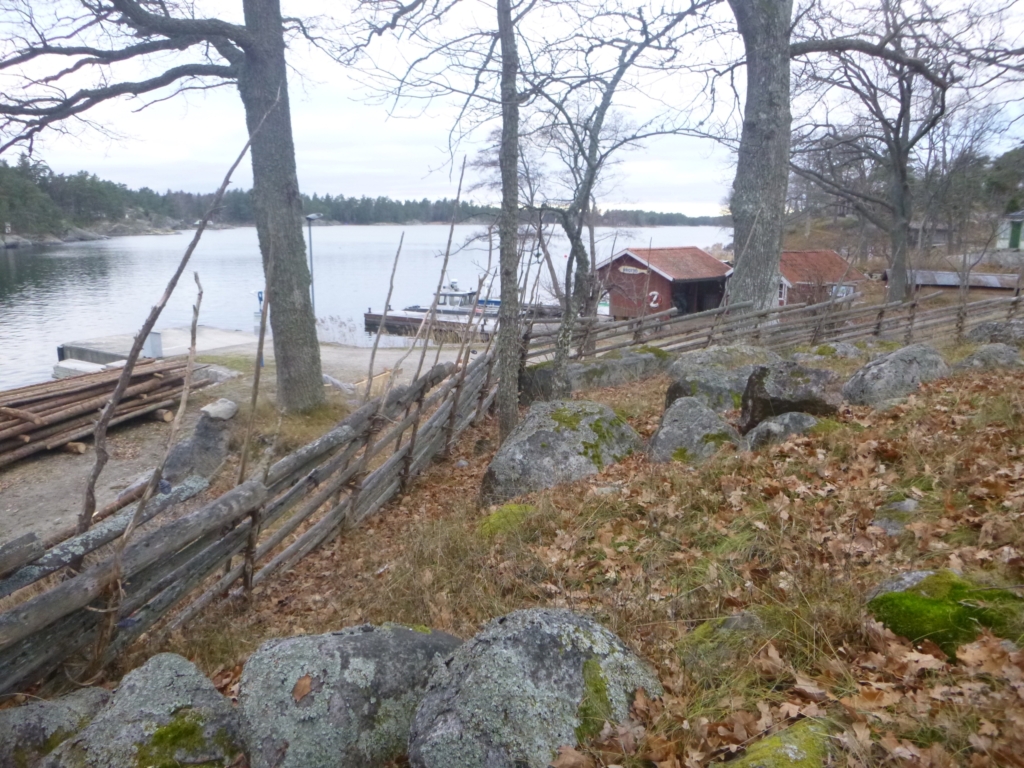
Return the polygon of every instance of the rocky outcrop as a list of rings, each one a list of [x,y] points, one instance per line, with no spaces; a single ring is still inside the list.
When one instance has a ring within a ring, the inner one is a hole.
[[[142,766],[198,765],[229,766],[243,750],[239,718],[231,705],[188,660],[173,654],[159,654],[126,676],[106,707],[78,734],[64,741],[42,764],[48,768],[134,768]]]
[[[739,344],[713,347],[681,354],[667,371],[672,380],[666,395],[666,410],[676,400],[683,397],[696,397],[713,410],[721,411],[739,408],[742,394],[755,365],[780,362],[781,358],[769,349]]]
[[[981,323],[966,334],[966,338],[968,342],[989,344],[996,343],[1010,344],[1018,346],[1024,344],[1024,319],[997,321]]]
[[[669,354],[659,349],[650,347],[640,347],[634,350],[610,353],[593,360],[567,363],[567,376],[571,392],[589,389],[624,385],[655,375],[665,370],[673,358]],[[534,402],[550,400],[554,397],[554,365],[550,361],[535,365],[527,366],[519,376],[520,404],[528,405]]]
[[[742,438],[731,425],[697,398],[687,397],[675,400],[664,414],[659,428],[651,440],[649,451],[652,460],[658,462],[678,461],[691,462],[700,462],[715,454],[724,443],[743,445]]]
[[[747,434],[747,439],[751,450],[757,450],[770,444],[784,441],[787,437],[808,433],[818,422],[817,418],[808,414],[799,412],[791,412],[762,421]]]
[[[52,701],[39,701],[16,708],[0,710],[0,768],[34,768],[63,741],[81,731],[111,698],[109,692],[101,688],[85,688]]]
[[[1024,365],[1018,348],[1004,343],[993,343],[983,345],[955,366],[955,370],[978,370],[1002,368],[1020,368]]]
[[[900,349],[871,361],[857,371],[843,387],[843,394],[850,403],[861,405],[879,405],[891,400],[904,397],[917,389],[921,383],[944,377],[949,374],[949,369],[939,353],[929,345],[917,344]]]
[[[742,409],[739,428],[745,434],[766,419],[792,412],[806,413],[816,416],[828,416],[836,413],[842,402],[841,381],[838,375],[830,370],[804,367],[791,361],[765,366],[757,366],[749,378],[742,400]]]
[[[103,235],[77,227],[69,227],[63,234],[62,240],[65,242],[83,242],[103,240],[108,239]]]
[[[887,504],[880,508],[872,520],[871,525],[882,529],[890,536],[898,536],[902,534],[911,518],[920,505],[916,499],[904,499],[904,500]]]
[[[392,625],[377,627],[367,625],[329,634],[274,640],[264,644],[246,663],[240,684],[240,702],[251,768],[332,768],[336,766],[381,766],[405,753],[412,718],[433,669],[462,643],[459,639],[444,633]]]
[[[192,436],[176,444],[172,449],[163,470],[163,478],[174,484],[191,475],[206,478],[212,477],[227,457],[230,440],[230,421],[238,411],[238,405],[224,397],[200,409],[201,413]]]
[[[605,721],[623,721],[638,689],[660,696],[662,688],[649,668],[611,632],[589,619],[564,610],[530,608],[492,621],[480,634],[465,643],[433,676],[415,716],[409,740],[409,759],[413,768],[546,768],[561,745],[573,745],[600,732]]]
[[[554,401],[534,404],[493,457],[481,484],[481,504],[499,503],[522,494],[578,480],[596,474],[606,467],[642,448],[642,442],[638,434],[606,405],[588,401]]]

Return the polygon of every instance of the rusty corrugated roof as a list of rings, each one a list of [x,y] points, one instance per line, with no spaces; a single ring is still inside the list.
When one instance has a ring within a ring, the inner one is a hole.
[[[597,269],[602,269],[625,256],[629,256],[643,265],[647,265],[667,279],[680,282],[721,279],[728,276],[732,271],[731,267],[717,259],[698,247],[675,247],[671,248],[632,248],[622,251],[599,265]]]
[[[851,283],[866,280],[865,276],[833,250],[808,250],[804,251],[783,251],[780,258],[780,273],[791,284],[815,284],[828,285],[840,282]]]

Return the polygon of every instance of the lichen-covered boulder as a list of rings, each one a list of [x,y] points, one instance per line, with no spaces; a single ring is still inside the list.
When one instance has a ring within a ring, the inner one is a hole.
[[[126,675],[107,706],[78,734],[64,741],[42,764],[48,768],[136,768],[140,766],[201,765],[208,766],[228,766],[244,751],[238,715],[230,704],[199,671],[192,663],[177,655],[165,653],[153,657],[142,666]]]
[[[1017,641],[1024,635],[1024,599],[1009,590],[994,589],[970,581],[949,571],[917,571],[904,574],[900,579],[880,585],[867,606],[872,615],[895,633],[916,642],[928,639],[935,643],[952,658],[957,648],[974,640],[983,626],[998,636]]]
[[[777,354],[765,348],[737,344],[710,347],[681,354],[668,369],[668,374],[672,380],[666,395],[666,410],[676,400],[683,397],[696,397],[714,410],[723,411],[740,407],[741,397],[749,377],[756,364],[768,364],[782,361]]]
[[[829,733],[827,727],[819,720],[805,719],[773,735],[760,740],[749,746],[741,757],[729,763],[730,768],[818,768],[829,764]]]
[[[614,351],[593,360],[568,362],[566,372],[571,392],[589,389],[618,386],[638,381],[662,372],[673,361],[670,354],[654,347],[643,346],[623,351]],[[554,366],[551,361],[524,367],[519,379],[520,403],[526,405],[542,400],[551,400],[554,396]]]
[[[818,345],[811,350],[812,354],[825,358],[839,358],[848,359],[862,357],[866,356],[866,351],[852,343],[830,341]]]
[[[778,363],[783,359],[771,349],[744,344],[734,344],[732,345],[718,345],[679,354],[669,367],[667,372],[670,377],[675,378],[697,369],[712,367],[735,369],[747,366]]]
[[[104,689],[91,686],[51,701],[38,701],[22,706],[0,711],[0,768],[34,768],[63,741],[81,731],[109,701],[111,695]]]
[[[606,405],[588,401],[553,401],[535,403],[495,454],[482,480],[480,500],[482,504],[500,503],[519,495],[569,482],[573,482],[594,474],[642,448],[642,441],[638,434]]]
[[[1021,346],[1024,342],[1024,320],[1019,319],[1015,320],[985,322],[970,330],[966,335],[967,341],[986,344],[1001,343]]]
[[[1020,368],[1024,365],[1018,348],[1002,343],[993,343],[982,346],[955,366],[956,370],[978,370],[1000,368]]]
[[[411,720],[435,665],[462,644],[459,639],[445,633],[390,625],[377,627],[366,625],[323,635],[297,637],[268,641],[246,663],[240,683],[240,703],[251,768],[343,768],[347,766],[381,766],[405,753]]]
[[[750,377],[743,394],[739,428],[745,434],[766,419],[792,412],[799,412],[819,416],[828,416],[836,413],[842,402],[841,378],[831,370],[804,367],[794,362],[783,362],[772,365],[756,367]]]
[[[783,442],[788,436],[806,434],[818,423],[818,419],[809,414],[797,412],[791,412],[762,421],[747,434],[747,439],[751,450],[757,450],[772,443]]]
[[[735,429],[719,415],[697,398],[686,397],[675,400],[663,415],[659,429],[651,439],[649,454],[652,460],[658,462],[680,461],[698,463],[715,454],[723,444],[728,443],[743,446],[743,440]]]
[[[528,609],[491,621],[483,631],[463,645],[433,676],[414,719],[409,742],[409,762],[415,768],[546,768],[558,748],[598,734],[606,721],[615,723],[624,720],[638,688],[654,696],[663,691],[649,667],[635,656],[614,634],[591,620],[563,609]]]
[[[172,447],[162,472],[163,477],[171,483],[176,484],[190,475],[209,478],[215,474],[223,463],[228,453],[230,438],[230,421],[238,411],[238,405],[224,397],[202,408],[201,414],[191,437],[181,441]]]
[[[714,411],[723,411],[739,408],[741,404],[741,397],[754,366],[749,365],[731,369],[718,366],[711,366],[703,368],[693,368],[677,375],[671,383],[666,393],[665,407],[668,408],[677,400],[684,397],[691,397],[699,399]]]
[[[928,345],[916,344],[895,351],[872,360],[857,371],[843,387],[843,396],[851,403],[859,405],[878,405],[890,400],[904,397],[916,390],[921,383],[944,377],[949,374],[949,369],[939,353]]]

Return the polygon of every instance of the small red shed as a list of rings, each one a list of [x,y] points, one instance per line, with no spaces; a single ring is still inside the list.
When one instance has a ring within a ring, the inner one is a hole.
[[[804,251],[782,251],[780,259],[781,281],[779,291],[779,306],[796,303],[817,303],[828,300],[835,291],[841,297],[853,292],[857,284],[867,279],[864,275],[833,250],[808,250]]]
[[[633,248],[624,250],[598,265],[597,270],[605,290],[609,294],[610,314],[616,319],[626,319],[651,314],[675,307],[684,315],[718,307],[724,296],[726,280],[732,272],[731,267],[697,247],[676,247],[672,248]]]

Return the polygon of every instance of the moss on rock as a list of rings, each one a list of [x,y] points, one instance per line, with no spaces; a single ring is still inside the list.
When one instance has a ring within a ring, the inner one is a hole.
[[[608,696],[607,682],[602,671],[600,661],[596,658],[590,658],[583,664],[583,674],[584,688],[583,697],[577,709],[579,724],[576,729],[577,740],[582,743],[600,733],[605,722],[613,719],[613,708]]]
[[[755,743],[749,747],[741,758],[729,763],[731,768],[819,768],[827,764],[829,752],[829,733],[825,725],[818,721],[805,719],[785,730]]]
[[[982,628],[988,628],[996,635],[1014,640],[1024,635],[1024,600],[1006,590],[984,588],[949,571],[939,571],[903,591],[882,594],[869,601],[868,608],[874,617],[894,632],[916,642],[930,639],[952,658],[958,647],[975,639]]]
[[[491,537],[516,530],[526,519],[536,511],[535,506],[522,504],[505,504],[489,515],[481,520],[478,526],[479,533],[486,537]]]
[[[138,768],[177,768],[184,764],[194,765],[189,758],[191,754],[199,753],[205,750],[207,745],[202,726],[202,717],[193,710],[181,710],[168,723],[157,728],[147,740],[137,745],[136,764]],[[208,762],[199,764],[213,766],[218,762]],[[225,741],[230,745],[230,738]]]

